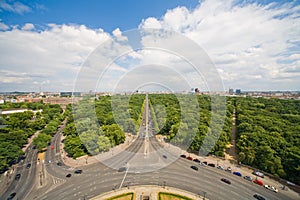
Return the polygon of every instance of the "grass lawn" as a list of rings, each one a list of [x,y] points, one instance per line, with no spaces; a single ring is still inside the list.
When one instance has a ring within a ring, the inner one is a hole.
[[[134,200],[134,193],[125,193],[127,194],[123,194],[109,198],[105,199],[108,200]]]
[[[160,192],[158,195],[158,199],[161,200],[193,200],[193,199],[183,196],[176,194],[167,193],[163,192]]]

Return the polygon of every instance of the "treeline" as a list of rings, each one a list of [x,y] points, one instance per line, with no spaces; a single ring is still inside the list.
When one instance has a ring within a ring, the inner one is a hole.
[[[86,99],[81,101],[72,108],[68,107],[68,121],[66,126],[63,130],[63,133],[66,137],[64,141],[65,149],[70,157],[76,158],[87,154],[91,155],[107,151],[114,146],[123,143],[125,140],[125,132],[136,134],[141,120],[143,103],[145,99],[145,95],[133,94],[135,95],[125,95],[103,96],[96,100]]]
[[[42,109],[44,111],[42,113],[38,112],[35,114],[31,111],[26,111],[22,113],[16,113],[8,115],[4,115],[0,116],[0,123],[2,126],[0,129],[0,170],[1,172],[5,171],[8,167],[17,162],[21,159],[24,154],[22,148],[27,142],[28,138],[32,136],[35,132],[41,130],[42,132],[40,135],[44,134],[49,135],[53,134],[57,128],[52,128],[53,122],[59,118],[62,111],[59,105],[45,105],[42,103],[6,103],[1,105],[1,109],[22,108],[26,108],[34,110]],[[50,141],[51,137],[39,145],[46,146],[46,141]],[[47,123],[49,125],[46,127]]]
[[[224,97],[188,94],[189,95],[175,94],[149,94],[151,112],[154,116],[154,128],[157,129],[159,134],[166,135],[169,141],[174,144],[190,150],[202,154],[210,153],[219,156],[224,156],[224,150],[231,138],[232,124],[232,117],[233,107],[232,102]]]
[[[276,99],[254,98],[248,97],[246,98],[234,98],[232,100],[236,106],[237,122],[237,130],[238,134],[237,139],[237,145],[239,152],[239,160],[243,163],[257,168],[270,173],[277,177],[285,178],[298,184],[300,184],[300,111],[300,100],[284,100]]]

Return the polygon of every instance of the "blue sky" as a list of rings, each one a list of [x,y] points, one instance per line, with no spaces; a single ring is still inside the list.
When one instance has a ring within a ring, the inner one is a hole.
[[[201,1],[193,0],[154,0],[150,1],[130,0],[123,1],[117,0],[91,0],[87,1],[69,0],[56,1],[52,0],[31,1],[13,0],[0,0],[0,91],[39,91],[41,87],[43,91],[67,91],[73,89],[76,78],[82,69],[81,65],[85,62],[97,46],[113,36],[123,35],[125,31],[140,28],[154,28],[171,30],[181,34],[198,44],[210,57],[223,81],[225,91],[229,88],[240,88],[244,90],[300,90],[300,1],[264,0],[205,0]],[[141,63],[146,60],[160,61],[165,65],[173,65],[176,59],[166,55],[153,53],[153,55],[140,51],[133,60],[137,60]],[[128,73],[128,66],[122,66],[122,61],[114,65],[115,74]],[[201,80],[198,85],[194,83],[194,87],[201,87]],[[125,45],[118,48],[131,48]],[[119,79],[112,76],[111,79]]]
[[[134,0],[127,0],[123,1],[117,0],[90,0],[86,1],[78,0],[45,0],[39,1],[33,0],[35,1],[18,1],[29,8],[29,10],[24,10],[23,14],[19,13],[6,11],[2,8],[1,19],[9,24],[16,24],[23,25],[28,22],[42,26],[49,23],[63,24],[65,23],[83,24],[91,28],[101,28],[108,32],[112,32],[114,29],[119,28],[122,30],[127,30],[137,28],[143,18],[154,17],[159,18],[164,15],[168,9],[172,9],[178,6],[184,6],[191,9],[195,8],[198,4],[198,0],[151,0],[146,1]]]

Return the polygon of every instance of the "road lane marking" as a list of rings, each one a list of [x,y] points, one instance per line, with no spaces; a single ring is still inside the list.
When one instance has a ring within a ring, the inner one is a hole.
[[[129,164],[128,166],[124,176],[119,188],[120,190],[123,184],[129,169]]]

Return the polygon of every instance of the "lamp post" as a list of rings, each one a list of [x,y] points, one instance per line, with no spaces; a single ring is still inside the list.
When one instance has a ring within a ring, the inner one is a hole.
[[[207,192],[203,191],[204,196],[203,194],[203,200],[205,200],[206,194],[206,193]]]

